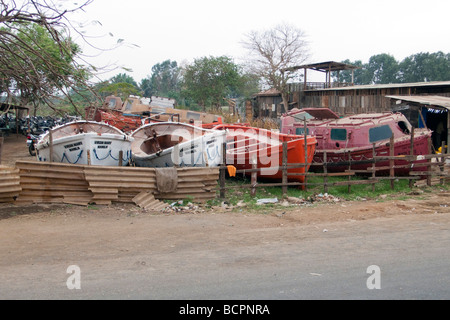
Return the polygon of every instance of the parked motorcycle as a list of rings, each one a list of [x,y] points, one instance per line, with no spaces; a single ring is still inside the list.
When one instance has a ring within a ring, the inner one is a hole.
[[[31,156],[36,156],[36,151],[35,144],[37,143],[39,136],[35,135],[34,135],[30,133],[30,134],[27,135],[27,144],[29,152]]]

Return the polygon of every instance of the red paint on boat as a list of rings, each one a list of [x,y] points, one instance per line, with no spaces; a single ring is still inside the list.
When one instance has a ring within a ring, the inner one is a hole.
[[[307,109],[296,110],[282,116],[281,132],[286,134],[293,133],[303,133],[306,121],[307,132],[317,138],[317,144],[314,162],[323,163],[325,151],[329,164],[328,171],[341,172],[348,169],[349,165],[339,165],[339,162],[369,160],[373,158],[373,147],[377,156],[389,156],[389,148],[390,138],[394,136],[394,156],[411,155],[411,136],[412,126],[403,114],[390,112],[380,113],[359,114],[336,119],[333,115],[326,117],[326,108],[317,108],[315,114],[322,114],[320,118],[313,117]],[[425,129],[414,129],[413,155],[428,155],[428,140],[431,136],[431,130]],[[370,161],[356,165],[352,165],[351,169],[360,170],[365,170],[373,166]],[[409,168],[397,168],[396,174],[405,174],[409,173]],[[426,169],[417,165],[426,161],[422,160],[415,163],[413,170],[420,171]],[[377,167],[389,166],[389,160],[376,163]],[[406,160],[396,160],[394,165],[399,166],[407,164]]]
[[[225,124],[214,127],[215,130],[227,130],[226,142],[226,165],[233,165],[239,170],[247,170],[252,169],[252,160],[256,161],[258,168],[264,168],[256,174],[259,178],[263,178],[279,180],[282,179],[282,167],[283,142],[287,142],[287,164],[298,164],[305,163],[305,137],[300,135],[284,134],[260,128],[238,125],[230,125]],[[308,171],[309,165],[306,167],[287,169],[288,181],[297,182],[304,182],[305,175],[294,175],[297,173],[304,173]],[[307,162],[312,163],[316,145],[316,139],[312,136],[306,136],[307,150]],[[252,175],[249,171],[246,175]]]

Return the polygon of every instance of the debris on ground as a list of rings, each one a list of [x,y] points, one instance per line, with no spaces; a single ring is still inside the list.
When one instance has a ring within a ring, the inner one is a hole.
[[[235,205],[227,201],[222,201],[220,205],[211,206],[203,203],[195,203],[189,202],[185,203],[182,199],[171,203],[166,204],[164,208],[159,207],[154,210],[148,206],[147,206],[145,211],[156,211],[164,213],[201,213],[209,211],[232,211],[235,209],[242,209],[250,205],[243,200],[239,200]],[[306,206],[316,203],[336,203],[342,201],[339,198],[327,193],[320,193],[309,196],[305,198],[295,197],[290,196],[280,200],[277,198],[265,198],[256,200],[256,205],[260,206],[268,204],[277,205],[281,207]]]
[[[342,201],[339,198],[334,196],[327,193],[322,194],[321,192],[320,194],[316,194],[309,196],[305,198],[287,197],[286,200],[287,201],[291,204],[298,205],[305,205],[317,202],[330,202],[334,203]]]
[[[278,199],[276,198],[266,198],[262,199],[258,199],[257,202],[258,205],[273,203],[278,203]]]
[[[200,205],[189,202],[185,204],[183,200],[181,200],[172,203],[161,212],[167,213],[171,213],[175,212],[180,213],[200,213],[205,212],[205,209],[200,206]]]
[[[341,201],[339,198],[334,196],[327,193],[322,194],[322,193],[319,194],[310,196],[309,198],[308,196],[308,201],[313,202],[337,202]]]

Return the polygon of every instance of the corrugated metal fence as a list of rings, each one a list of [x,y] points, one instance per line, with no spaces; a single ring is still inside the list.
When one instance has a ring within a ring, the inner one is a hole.
[[[0,202],[31,203],[62,203],[83,205],[94,204],[110,204],[114,202],[134,203],[133,199],[142,192],[153,194],[155,198],[160,200],[171,199],[183,199],[190,198],[195,201],[205,201],[216,197],[217,182],[219,177],[219,168],[176,168],[176,174],[175,187],[170,192],[162,191],[158,186],[155,168],[117,167],[89,166],[30,161],[16,161],[16,168],[1,167]]]

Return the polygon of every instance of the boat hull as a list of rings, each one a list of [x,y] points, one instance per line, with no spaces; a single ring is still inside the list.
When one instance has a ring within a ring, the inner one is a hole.
[[[126,166],[131,158],[131,142],[128,136],[105,133],[101,135],[92,132],[59,138],[54,140],[52,144],[53,152],[53,162],[86,165],[117,166],[121,163]],[[36,145],[38,161],[50,161],[50,147],[49,143],[45,143]],[[119,156],[121,150],[122,156],[121,162]]]
[[[306,158],[305,155],[305,140],[304,136],[282,134],[262,129],[250,127],[229,125],[217,127],[215,129],[227,129],[226,164],[235,166],[237,170],[252,170],[254,162],[259,169],[256,176],[261,179],[278,180],[282,179],[283,142],[287,142],[287,165],[296,165],[300,167],[288,169],[287,174],[288,181],[295,182],[304,182],[305,178],[304,174],[308,171],[310,166],[302,167],[298,165],[305,163],[305,157],[308,163],[312,162],[317,140],[312,136],[307,136],[306,141]],[[251,172],[244,173],[250,177]]]
[[[390,112],[357,114],[340,118],[327,108],[307,108],[293,111],[283,116],[281,130],[288,133],[293,132],[300,133],[305,131],[305,126],[308,133],[317,137],[317,146],[312,171],[322,171],[326,156],[327,172],[343,172],[350,169],[363,173],[374,166],[374,148],[376,157],[386,157],[390,155],[390,141],[394,138],[394,156],[401,156],[413,155],[417,156],[429,154],[428,140],[433,132],[427,129],[414,129],[403,114]],[[408,160],[394,160],[395,175],[408,175],[410,171],[423,171],[427,167],[419,165],[426,160],[415,161],[410,168]],[[389,173],[391,169],[385,169],[390,166],[391,160],[376,161],[377,174]]]
[[[313,158],[313,163],[320,164],[324,162],[324,155],[326,154],[328,172],[343,172],[348,169],[362,171],[367,170],[369,175],[373,166],[373,158],[374,152],[373,147],[361,147],[344,150],[317,150]],[[394,165],[395,175],[408,175],[410,171],[425,171],[426,167],[422,165],[426,160],[416,160],[411,167],[408,167],[411,161],[403,160],[395,160]],[[428,154],[428,135],[424,134],[414,138],[414,155],[423,155]],[[409,139],[400,139],[394,142],[394,156],[406,156],[410,155],[411,143]],[[389,143],[375,145],[375,157],[386,157],[390,156],[390,148]],[[390,164],[389,160],[376,161],[375,168],[387,168]],[[323,171],[323,165],[312,165],[311,171]],[[375,172],[380,175],[389,174],[389,169],[379,169]],[[341,164],[344,162],[356,162],[352,164]]]
[[[141,126],[143,120],[141,116],[137,115],[124,115],[118,112],[107,112],[98,110],[98,116],[96,117],[96,121],[106,123],[111,125],[115,127],[124,132],[129,133],[135,130]]]
[[[222,164],[222,145],[225,140],[225,132],[210,132],[195,138],[189,141],[183,142],[172,147],[165,149],[158,153],[154,153],[149,155],[141,156],[134,154],[132,156],[134,164],[139,167],[215,167]]]

